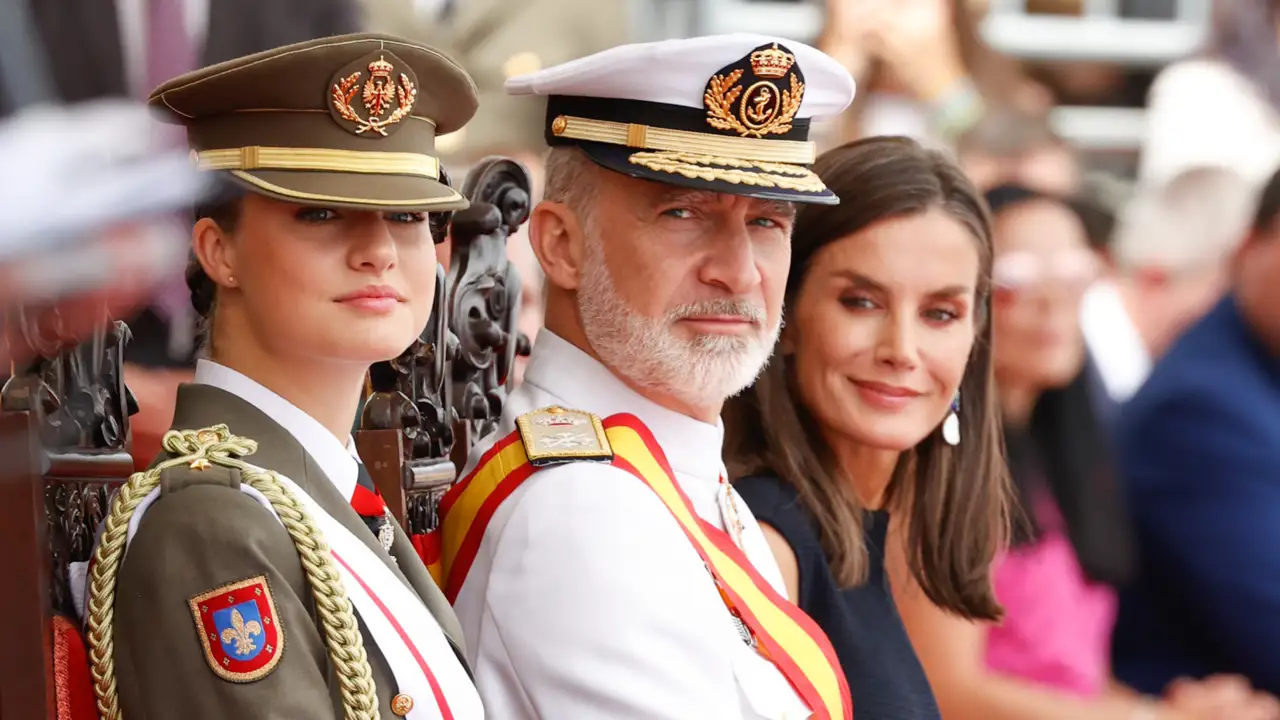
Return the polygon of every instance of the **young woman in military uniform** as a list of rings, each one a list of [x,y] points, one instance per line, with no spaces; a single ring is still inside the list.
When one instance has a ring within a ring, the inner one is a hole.
[[[194,305],[205,322],[206,352],[192,384],[181,387],[164,451],[147,474],[135,475],[115,499],[89,574],[89,632],[99,706],[104,717],[259,718],[481,718],[482,709],[463,658],[457,621],[402,531],[388,517],[368,527],[352,505],[371,486],[348,437],[368,365],[402,353],[426,325],[434,296],[436,256],[427,215],[466,207],[466,201],[441,178],[433,137],[465,125],[476,109],[475,85],[459,66],[432,49],[382,34],[333,37],[241,58],[174,79],[152,93],[151,105],[185,126],[198,167],[224,175],[228,192],[196,214],[188,279]]]

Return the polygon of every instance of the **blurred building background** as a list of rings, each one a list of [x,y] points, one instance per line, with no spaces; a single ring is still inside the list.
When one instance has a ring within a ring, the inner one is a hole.
[[[1043,82],[1053,93],[1051,128],[1081,152],[1087,164],[1125,177],[1135,174],[1144,130],[1146,93],[1159,68],[1200,51],[1209,35],[1211,0],[966,0],[973,14],[980,18],[979,35],[995,51],[1019,62],[1031,76]],[[458,55],[483,79],[497,84],[503,75],[553,63],[622,41],[642,41],[716,33],[762,32],[817,44],[825,31],[826,3],[816,0],[612,0],[581,4],[578,12],[561,10],[579,5],[572,0],[530,3],[509,22],[508,29],[490,27],[488,37],[462,40],[471,43]],[[524,142],[519,134],[537,123],[524,123],[495,106],[491,116],[503,119],[502,142]],[[482,133],[469,128],[459,145],[484,146],[493,131],[486,122]],[[504,12],[507,4],[482,1],[476,4]],[[365,0],[369,5],[396,4],[403,0]],[[591,8],[593,17],[582,23],[584,8]],[[542,32],[528,33],[530,19]]]

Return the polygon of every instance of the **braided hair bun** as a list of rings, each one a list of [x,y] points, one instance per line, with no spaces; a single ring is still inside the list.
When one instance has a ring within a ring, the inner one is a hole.
[[[198,316],[207,319],[212,311],[216,292],[216,285],[213,281],[205,272],[199,261],[192,255],[187,266],[185,276],[187,286],[190,292],[191,302]]]
[[[198,332],[200,344],[207,349],[211,334],[210,327],[217,294],[217,285],[206,273],[193,251],[184,276],[190,293],[191,303],[199,319]],[[223,176],[215,185],[215,189],[206,202],[194,208],[194,219],[210,218],[225,232],[234,232],[240,218],[241,202],[245,192]]]

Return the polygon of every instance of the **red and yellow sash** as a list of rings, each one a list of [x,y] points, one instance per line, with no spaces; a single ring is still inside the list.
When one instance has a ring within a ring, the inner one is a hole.
[[[852,701],[845,677],[830,641],[816,623],[766,582],[725,532],[700,518],[676,480],[666,458],[650,431],[635,416],[620,414],[604,420],[604,427],[614,455],[613,465],[630,473],[650,487],[666,505],[714,577],[724,599],[756,636],[761,653],[777,666],[819,720],[852,720]],[[474,469],[445,495],[439,507],[438,557],[427,557],[429,568],[452,603],[464,582],[493,513],[520,484],[538,469],[529,462],[518,430],[505,437],[484,454]],[[433,541],[428,556],[435,556],[437,547]]]

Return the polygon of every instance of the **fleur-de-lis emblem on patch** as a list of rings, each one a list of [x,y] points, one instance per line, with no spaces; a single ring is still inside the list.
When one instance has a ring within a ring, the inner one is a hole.
[[[200,631],[199,638],[208,665],[217,676],[232,682],[252,682],[270,674],[277,665],[285,646],[282,622],[277,615],[269,584],[265,576],[258,576],[219,587],[189,598],[188,604],[197,627]]]
[[[257,648],[252,637],[263,633],[259,622],[252,620],[246,622],[239,610],[233,609],[231,613],[231,627],[224,629],[221,635],[221,640],[225,643],[234,643],[236,654],[243,656],[251,653]]]

